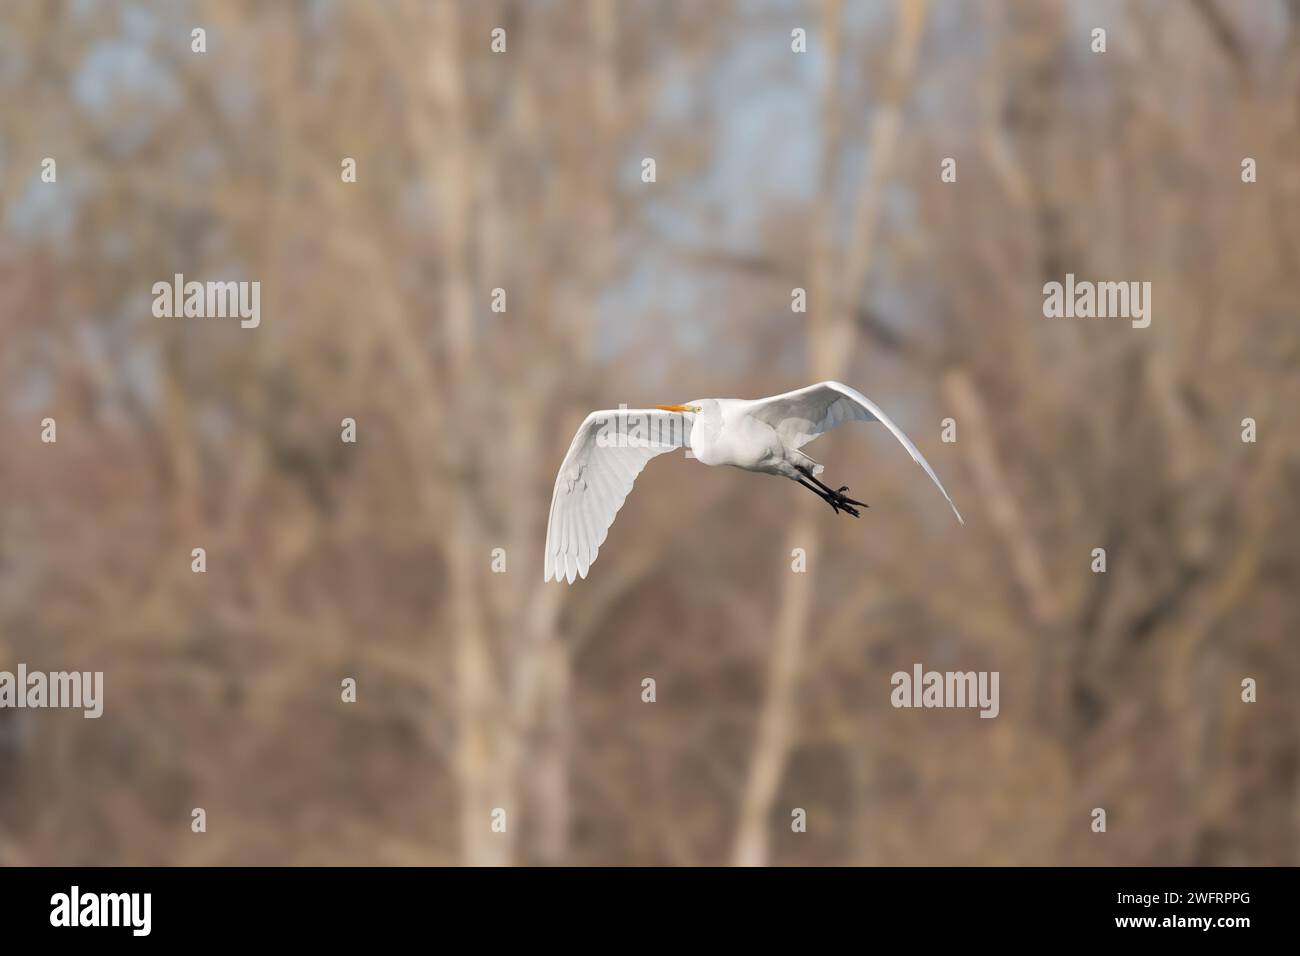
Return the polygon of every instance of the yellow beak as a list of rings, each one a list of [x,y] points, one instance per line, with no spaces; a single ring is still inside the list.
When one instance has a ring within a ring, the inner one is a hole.
[[[682,405],[655,405],[654,407],[661,410],[680,413],[693,412],[697,412],[698,408],[694,406]]]

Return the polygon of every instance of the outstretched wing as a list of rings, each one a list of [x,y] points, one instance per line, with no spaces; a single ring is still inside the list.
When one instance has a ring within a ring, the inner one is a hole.
[[[797,449],[840,424],[851,421],[880,421],[906,449],[944,495],[960,522],[965,522],[926,459],[898,426],[891,421],[875,404],[855,389],[835,381],[827,381],[790,392],[749,402],[749,413],[772,427],[788,447]]]
[[[578,430],[557,475],[549,517],[544,565],[544,582],[552,579],[573,582],[578,575],[585,579],[612,524],[640,472],[651,458],[685,445],[685,421],[681,414],[667,411],[621,409],[592,412]]]

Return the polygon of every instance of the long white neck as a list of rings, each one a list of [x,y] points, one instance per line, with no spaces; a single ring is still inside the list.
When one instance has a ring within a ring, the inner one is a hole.
[[[691,416],[690,445],[692,452],[698,460],[707,465],[715,464],[713,451],[721,432],[722,418],[719,400],[705,399],[691,403],[701,406],[702,411]]]

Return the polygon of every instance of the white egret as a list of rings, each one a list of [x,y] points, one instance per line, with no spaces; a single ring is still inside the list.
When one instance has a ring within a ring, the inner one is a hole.
[[[833,489],[817,479],[824,467],[799,449],[834,427],[849,421],[879,421],[898,439],[947,499],[959,522],[965,523],[932,468],[911,441],[876,405],[859,392],[839,382],[829,381],[758,400],[701,399],[682,405],[661,405],[641,410],[619,409],[592,412],[580,426],[556,477],[548,523],[543,580],[569,581],[586,577],[616,515],[642,469],[652,457],[687,446],[697,460],[709,466],[726,465],[792,479],[820,496],[836,512],[858,517],[864,503],[845,496],[848,486]]]

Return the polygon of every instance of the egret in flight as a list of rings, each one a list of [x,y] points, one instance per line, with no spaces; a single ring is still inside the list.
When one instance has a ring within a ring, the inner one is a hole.
[[[755,400],[699,399],[684,405],[659,405],[651,409],[602,410],[591,413],[580,426],[557,474],[549,516],[543,578],[572,583],[578,576],[585,578],[635,480],[650,459],[678,448],[689,448],[697,460],[708,466],[726,465],[787,478],[817,494],[836,512],[858,517],[865,504],[845,495],[848,485],[834,489],[818,479],[824,467],[799,449],[833,428],[848,421],[879,421],[907,450],[946,498],[960,522],[965,523],[929,464],[903,432],[875,404],[859,392],[839,382],[827,381],[783,394]]]

